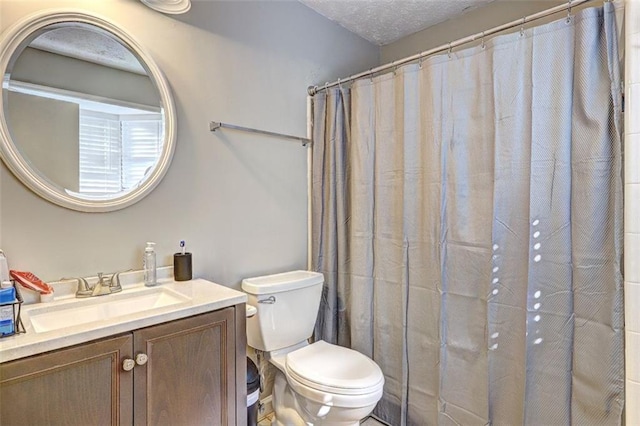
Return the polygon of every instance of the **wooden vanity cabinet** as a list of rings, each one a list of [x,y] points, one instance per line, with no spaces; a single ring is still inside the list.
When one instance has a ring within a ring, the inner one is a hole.
[[[109,425],[130,424],[133,413],[133,374],[121,372],[122,359],[131,358],[133,337],[129,334],[88,343],[73,347],[0,364],[0,425],[5,426]]]
[[[185,425],[241,425],[246,423],[246,388],[244,380],[246,369],[245,308],[242,304],[217,311],[153,326],[121,335],[23,359],[0,364],[0,424],[4,426],[23,425]],[[123,362],[134,359],[135,366],[129,371],[123,370]]]
[[[149,361],[142,365],[137,365],[134,369],[134,425],[236,425],[235,340],[233,307],[215,312],[143,329],[133,333],[135,358],[138,354],[147,354]]]

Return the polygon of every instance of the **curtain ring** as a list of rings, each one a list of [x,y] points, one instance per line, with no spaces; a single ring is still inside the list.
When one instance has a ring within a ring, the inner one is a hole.
[[[420,53],[418,62],[419,68],[420,69],[422,69],[423,62],[424,58],[423,59],[422,53]]]
[[[568,3],[568,9],[566,21],[568,23],[572,22],[571,21],[571,16],[572,4],[572,0],[569,0]]]
[[[328,87],[329,83],[327,82],[325,82],[324,89],[325,92],[328,92]]]
[[[522,24],[520,30],[520,35],[521,37],[524,36],[525,30],[524,26],[525,26],[526,21],[526,17],[523,17],[522,20]]]
[[[481,47],[483,49],[485,49],[485,35],[484,31],[482,32]]]
[[[371,67],[369,70],[369,74],[370,82],[373,82],[373,73]]]
[[[448,45],[449,46],[448,49],[448,57],[451,58],[452,53],[452,49],[451,42],[449,42]]]

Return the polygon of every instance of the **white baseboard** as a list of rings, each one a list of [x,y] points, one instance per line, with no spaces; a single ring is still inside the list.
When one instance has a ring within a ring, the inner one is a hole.
[[[273,412],[272,397],[273,396],[269,395],[259,401],[259,405],[258,418],[259,421],[263,419],[265,417]]]

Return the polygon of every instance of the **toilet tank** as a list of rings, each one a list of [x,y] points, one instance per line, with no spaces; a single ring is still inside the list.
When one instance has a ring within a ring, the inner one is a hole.
[[[321,273],[306,271],[294,271],[284,273],[244,279],[242,283],[242,289],[248,296],[248,304],[257,307],[256,315],[247,319],[247,337],[248,345],[256,349],[264,351],[272,351],[295,345],[308,339],[312,335],[318,312],[323,286],[324,278]]]

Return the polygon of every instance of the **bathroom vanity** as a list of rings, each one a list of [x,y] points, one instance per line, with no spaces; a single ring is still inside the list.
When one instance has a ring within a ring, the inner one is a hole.
[[[110,296],[80,301],[73,298],[58,300],[52,303],[31,305],[23,308],[23,320],[28,333],[3,339],[0,344],[0,415],[3,425],[45,424],[50,425],[134,425],[153,424],[180,425],[192,424],[223,425],[245,424],[246,420],[246,375],[245,295],[229,288],[199,279],[186,282],[170,282],[153,289],[138,285],[124,289],[119,299],[109,300]],[[175,294],[177,302],[132,313],[116,312],[112,317],[74,325],[73,320],[84,314],[90,317],[94,306],[125,305],[130,299],[141,305],[143,299],[161,293],[164,301],[168,294]],[[57,327],[57,317],[71,320],[67,327]],[[39,328],[38,318],[47,314],[46,329]]]
[[[139,272],[123,273],[122,289],[97,285],[90,292],[73,281],[55,284],[55,301],[22,306],[22,319],[27,333],[0,339],[0,423],[4,425],[135,425],[150,424],[181,425],[241,425],[246,423],[246,371],[245,294],[201,279],[179,282],[166,279],[158,287],[144,288]],[[39,196],[55,204],[74,211],[105,214],[131,206],[152,192],[168,171],[176,144],[177,120],[172,93],[164,74],[142,44],[112,20],[76,9],[42,9],[20,19],[0,34],[0,74],[7,76],[0,98],[0,158],[17,179]],[[108,143],[94,143],[93,128],[110,135]],[[154,147],[148,154],[132,156],[132,152],[148,152],[143,143]],[[102,179],[109,174],[94,171],[115,169],[112,178]],[[149,137],[134,138],[141,130]],[[135,157],[140,161],[122,160]]]

